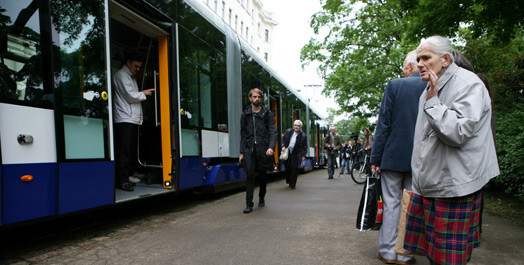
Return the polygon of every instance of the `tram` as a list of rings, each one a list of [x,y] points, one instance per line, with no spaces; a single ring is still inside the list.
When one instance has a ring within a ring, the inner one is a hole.
[[[4,0],[0,5],[0,226],[30,222],[181,190],[200,189],[216,192],[244,185],[246,175],[237,165],[240,141],[240,114],[248,104],[248,90],[256,86],[265,92],[265,104],[273,111],[279,134],[273,172],[281,172],[283,168],[278,159],[281,137],[286,128],[292,128],[293,120],[300,118],[309,137],[308,156],[303,166],[306,171],[325,164],[321,141],[327,130],[321,125],[322,117],[287,83],[237,35],[198,0],[177,0],[101,0],[79,1],[45,0]],[[143,122],[136,142],[139,152],[137,159],[145,177],[131,192],[116,189],[114,179],[113,94],[111,78],[122,63],[123,55],[130,51],[139,53],[144,58],[143,69],[136,77],[141,88],[154,87],[156,93],[143,102]]]

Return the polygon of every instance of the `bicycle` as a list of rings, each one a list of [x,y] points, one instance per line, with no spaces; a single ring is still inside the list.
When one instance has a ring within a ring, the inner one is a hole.
[[[358,184],[362,184],[366,182],[366,177],[371,174],[371,166],[369,162],[368,156],[369,155],[365,154],[363,159],[358,159],[360,160],[354,162],[352,166],[351,175],[352,178],[354,182]],[[359,150],[359,157],[362,158],[362,156],[363,150]]]

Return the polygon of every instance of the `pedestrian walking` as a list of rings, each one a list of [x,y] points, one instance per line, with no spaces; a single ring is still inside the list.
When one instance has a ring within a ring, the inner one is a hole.
[[[340,149],[342,148],[340,135],[336,134],[336,127],[331,127],[330,130],[330,134],[327,135],[324,139],[324,146],[328,160],[328,179],[333,179],[334,170],[336,161],[336,158]]]
[[[262,105],[263,93],[259,88],[252,88],[249,93],[248,96],[251,103],[241,115],[241,137],[239,161],[243,166],[247,176],[246,183],[246,207],[243,213],[250,213],[253,209],[253,198],[255,182],[258,179],[260,185],[259,190],[259,207],[264,207],[267,181],[266,171],[273,170],[273,156],[276,145],[277,135],[273,113],[266,107]]]
[[[307,135],[302,130],[302,122],[299,120],[294,120],[294,128],[287,129],[283,137],[282,150],[288,149],[289,155],[286,161],[285,165],[286,183],[288,183],[290,189],[295,189],[296,187],[298,172],[302,165],[302,163],[305,159],[307,154]]]

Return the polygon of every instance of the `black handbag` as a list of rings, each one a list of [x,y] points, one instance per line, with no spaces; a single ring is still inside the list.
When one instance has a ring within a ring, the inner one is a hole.
[[[379,230],[382,222],[383,206],[381,185],[380,174],[367,175],[359,207],[358,212],[356,223],[356,228],[360,231],[375,230]]]

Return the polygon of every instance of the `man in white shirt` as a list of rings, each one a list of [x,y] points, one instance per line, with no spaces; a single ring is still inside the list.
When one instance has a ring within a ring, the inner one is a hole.
[[[146,96],[150,96],[154,89],[148,89],[139,91],[135,76],[139,71],[142,64],[142,60],[139,55],[134,53],[127,55],[126,62],[113,76],[113,81],[115,90],[114,97],[115,133],[115,178],[116,186],[125,191],[134,191],[133,183],[139,182],[139,179],[133,177],[136,168],[137,154],[137,148],[138,126],[142,124],[143,119],[141,102],[146,100]]]

